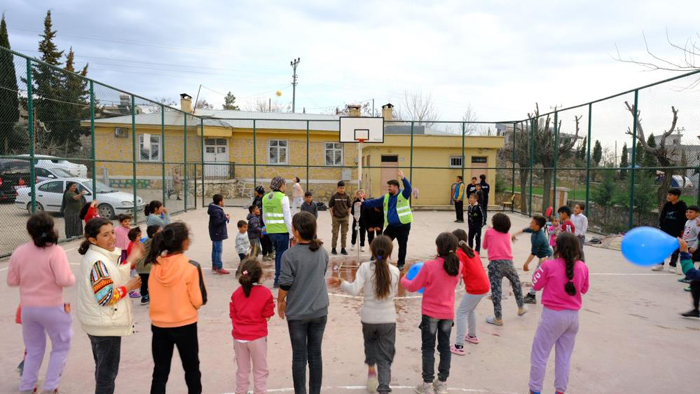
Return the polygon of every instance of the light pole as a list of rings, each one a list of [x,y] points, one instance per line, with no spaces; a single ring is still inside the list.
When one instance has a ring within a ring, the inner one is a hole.
[[[293,67],[293,83],[292,81],[293,89],[293,96],[292,109],[292,113],[295,113],[295,91],[297,83],[297,67],[300,61],[300,57],[291,61],[289,65]]]

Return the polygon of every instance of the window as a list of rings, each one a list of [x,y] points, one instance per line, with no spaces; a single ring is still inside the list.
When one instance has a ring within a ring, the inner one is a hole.
[[[143,134],[139,136],[139,153],[140,151],[139,161],[161,161],[161,135],[156,135]]]
[[[460,156],[451,156],[450,159],[450,167],[462,168],[462,157]]]
[[[268,163],[271,164],[287,164],[287,156],[288,142],[281,140],[269,140]]]
[[[39,191],[44,192],[56,193],[63,194],[64,189],[63,188],[63,182],[59,181],[54,181],[56,182],[48,182],[41,185],[38,189]]]
[[[384,163],[398,163],[398,156],[381,156],[381,162]]]
[[[325,143],[325,166],[343,166],[343,147],[341,143]]]
[[[486,164],[488,158],[486,157],[479,157],[473,156],[471,159],[471,163],[479,163]]]

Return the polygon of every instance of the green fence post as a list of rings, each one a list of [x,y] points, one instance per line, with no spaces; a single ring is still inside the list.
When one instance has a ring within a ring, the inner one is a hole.
[[[94,194],[93,199],[97,199],[96,190],[97,190],[96,183],[96,165],[95,142],[95,108],[94,89],[94,85],[91,79],[89,82],[90,106],[90,125],[91,145],[92,177],[92,189]]]
[[[592,103],[588,105],[589,109],[588,118],[588,125],[587,146],[586,167],[586,171],[585,202],[585,211],[589,213],[590,191],[590,177],[591,151],[590,153],[591,147],[592,121]]]
[[[132,134],[132,176],[133,204],[133,222],[137,224],[137,197],[136,174],[137,169],[136,162],[137,158],[136,131],[136,122],[135,118],[136,114],[135,107],[135,99],[133,95],[134,94],[130,94],[131,102],[131,112]]]
[[[555,111],[554,118],[554,131],[555,135],[554,146],[553,176],[553,201],[551,201],[552,205],[555,209],[559,207],[556,205],[557,199],[557,173],[558,165],[559,139],[558,114],[558,111]]]
[[[188,200],[188,177],[187,154],[187,113],[183,113],[184,123],[184,153],[183,157],[184,165],[184,211],[187,212],[188,204],[187,206]]]
[[[530,143],[530,149],[529,166],[530,170],[529,191],[529,204],[528,215],[532,216],[533,190],[534,164],[534,154],[535,150],[534,146],[535,142],[535,127],[537,127],[538,119],[535,118],[531,118],[530,123],[531,130]]]
[[[258,186],[257,185],[257,164],[256,131],[256,121],[257,120],[253,119],[253,176],[254,180],[253,185],[253,189]]]
[[[636,170],[636,155],[637,135],[638,109],[638,99],[639,91],[635,89],[634,96],[634,105],[633,120],[632,137],[633,145],[632,143],[631,172],[631,180],[629,210],[629,219],[628,226],[630,229],[633,227],[634,213],[635,182]]]
[[[414,182],[412,171],[413,171],[413,162],[414,140],[414,121],[411,122],[411,126],[410,133],[411,131],[410,146],[410,161],[409,166],[410,164],[409,173],[409,180],[410,182]]]
[[[516,169],[515,167],[517,158],[516,157],[516,141],[517,127],[517,123],[513,123],[513,135],[512,148],[513,152],[512,159],[512,196],[515,197],[515,188],[516,184],[515,175]],[[511,212],[514,212],[514,203],[515,201],[513,197],[511,208]],[[521,204],[523,204],[523,198],[522,200],[523,191],[521,191]]]
[[[165,164],[166,158],[165,154],[166,154],[165,148],[166,144],[165,137],[165,107],[162,103],[160,106],[161,114],[161,151],[162,183],[162,201],[166,201],[167,186],[166,177],[166,169]]]
[[[697,203],[695,204],[700,206],[700,185],[696,185],[697,188],[698,186],[698,194],[696,202]],[[700,174],[700,167],[698,167],[697,172],[698,170],[698,174]],[[700,179],[700,176],[699,177]]]
[[[466,128],[466,124],[464,121],[462,124],[462,141],[461,162],[461,174],[463,181],[464,179],[465,165],[465,140]]]
[[[306,122],[306,190],[309,191],[309,166],[310,146],[310,125],[308,119]]]
[[[28,114],[28,131],[30,143],[30,172],[31,204],[31,211],[33,214],[36,210],[36,193],[35,170],[35,163],[34,159],[35,155],[35,140],[34,119],[33,100],[32,73],[31,60],[26,57],[27,68],[26,72],[27,78],[26,86],[27,84]]]
[[[205,192],[204,179],[205,175],[204,174],[205,168],[204,159],[204,155],[205,149],[204,145],[205,140],[204,135],[204,119],[200,117],[201,139],[200,137],[201,159],[201,176],[202,196],[201,200],[203,208],[205,203],[204,198],[204,190]],[[195,208],[197,208],[197,189],[195,185],[195,193],[194,191],[195,199]],[[226,163],[227,169],[230,174],[230,162]],[[197,166],[195,164],[195,183],[197,178],[196,170]],[[229,149],[227,145],[227,152]]]

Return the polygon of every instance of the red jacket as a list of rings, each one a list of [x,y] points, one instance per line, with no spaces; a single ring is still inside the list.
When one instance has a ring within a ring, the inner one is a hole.
[[[234,291],[231,297],[230,310],[230,316],[233,326],[232,334],[234,339],[239,340],[251,341],[268,336],[267,319],[274,316],[274,311],[275,305],[271,291],[267,287],[254,285],[251,290],[250,296],[246,297],[242,287],[240,287]]]
[[[100,217],[99,214],[98,210],[94,207],[92,206],[90,206],[84,218],[84,222],[87,224],[91,219]]]
[[[487,293],[490,288],[490,283],[478,254],[475,250],[473,258],[468,257],[464,251],[459,248],[457,250],[457,255],[462,263],[463,269],[462,274],[465,285],[466,292],[473,295],[479,295]]]

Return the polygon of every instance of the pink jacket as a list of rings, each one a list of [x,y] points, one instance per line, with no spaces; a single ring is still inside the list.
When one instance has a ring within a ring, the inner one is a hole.
[[[20,286],[20,307],[36,307],[59,306],[64,305],[63,288],[73,286],[75,282],[75,277],[72,273],[65,251],[59,245],[50,245],[43,248],[37,247],[32,241],[22,245],[15,249],[10,258],[7,281],[8,286]]]
[[[488,261],[501,260],[513,260],[511,248],[511,237],[509,233],[501,233],[492,228],[487,229],[483,238],[483,248],[487,250]]]
[[[422,314],[437,319],[444,319],[449,320],[454,318],[455,289],[459,281],[463,269],[461,261],[457,276],[452,276],[448,275],[443,266],[444,262],[444,258],[438,257],[434,260],[425,261],[423,266],[417,275],[413,280],[409,280],[404,277],[400,280],[403,288],[414,293],[425,286],[422,302]]]
[[[589,273],[586,264],[581,261],[576,262],[574,269],[574,275],[572,281],[576,288],[576,294],[572,296],[565,292],[565,286],[568,281],[566,274],[566,264],[563,259],[558,258],[543,263],[533,276],[532,284],[534,290],[540,290],[544,288],[542,296],[542,304],[546,307],[553,310],[580,310],[582,303],[582,294],[588,293],[589,285]]]
[[[128,234],[130,229],[123,226],[120,224],[114,228],[116,239],[116,244],[115,246],[123,250],[126,250],[129,244]]]

